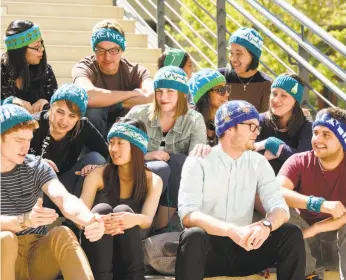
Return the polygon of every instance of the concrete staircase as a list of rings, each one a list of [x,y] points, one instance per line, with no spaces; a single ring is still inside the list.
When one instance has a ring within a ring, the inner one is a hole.
[[[148,48],[148,39],[146,34],[136,34],[135,29],[135,21],[124,19],[124,12],[123,8],[112,6],[112,0],[8,0],[1,2],[1,37],[4,38],[6,29],[10,22],[17,19],[25,19],[30,20],[36,23],[40,26],[47,53],[48,62],[52,67],[58,81],[59,85],[66,82],[71,82],[71,70],[73,65],[85,56],[93,54],[90,44],[91,30],[94,24],[103,19],[115,19],[123,26],[127,40],[127,48],[123,56],[133,62],[137,62],[146,67],[153,75],[157,70],[157,60],[161,53],[160,49]],[[4,41],[1,41],[1,54],[5,51]]]

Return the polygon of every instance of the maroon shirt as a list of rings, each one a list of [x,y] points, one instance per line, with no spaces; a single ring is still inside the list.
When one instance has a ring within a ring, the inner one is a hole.
[[[340,201],[346,206],[346,156],[336,169],[329,171],[324,171],[313,151],[309,151],[292,155],[283,165],[278,175],[282,175],[290,179],[295,186],[294,190],[304,195],[313,195],[317,197],[322,197],[330,201]],[[305,209],[301,211],[301,215],[310,225],[316,222],[331,216],[327,214],[311,212]]]

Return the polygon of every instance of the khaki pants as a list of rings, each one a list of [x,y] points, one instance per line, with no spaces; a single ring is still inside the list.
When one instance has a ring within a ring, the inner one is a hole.
[[[13,233],[8,231],[0,232],[1,248],[1,279],[12,280],[54,280],[61,270],[65,280],[90,280],[94,279],[88,260],[85,254],[72,231],[66,227],[61,226],[53,229],[46,235],[42,235],[30,234],[22,236],[17,236]]]

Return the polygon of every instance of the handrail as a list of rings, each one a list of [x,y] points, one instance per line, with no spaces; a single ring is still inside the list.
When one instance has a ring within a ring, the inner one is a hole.
[[[260,29],[265,34],[274,42],[285,51],[292,57],[307,70],[323,83],[333,92],[341,99],[346,102],[346,94],[336,86],[327,78],[312,66],[303,58],[292,49],[260,22],[256,19],[250,14],[242,7],[233,1],[227,0],[228,3],[239,12],[247,19]]]
[[[174,37],[165,30],[165,34],[181,49],[184,49]],[[202,68],[199,63],[195,60],[193,56],[190,53],[190,58],[195,65],[200,69],[202,69]],[[165,47],[168,47],[166,44]]]
[[[271,0],[274,2],[289,13],[289,14],[302,24],[307,27],[313,32],[326,42],[330,46],[335,49],[346,57],[346,50],[345,45],[344,45],[339,41],[332,36],[327,32],[317,25],[309,18],[299,11],[283,0]]]
[[[217,54],[216,50],[199,34],[191,27],[189,23],[176,12],[167,2],[166,0],[164,3],[185,25],[187,25],[190,30],[205,44],[216,54]]]
[[[176,31],[182,35],[187,42],[196,49],[196,50],[213,68],[217,68],[215,64],[198,48],[197,47],[184,33],[182,33],[180,29],[166,16],[165,17],[165,18]]]
[[[298,44],[306,50],[318,60],[325,65],[338,76],[344,81],[346,82],[346,72],[341,69],[338,65],[333,62],[327,57],[321,53],[317,51],[315,47],[305,41],[303,41],[301,37],[294,32],[261,5],[254,0],[246,0],[249,4],[273,23],[280,29],[295,40]],[[346,49],[346,46],[343,47]]]
[[[202,25],[215,39],[217,38],[216,34],[212,32],[208,26],[204,23],[194,14],[188,9],[184,3],[179,0],[175,0],[188,12],[189,12],[190,15],[194,17],[194,19],[198,21],[198,23]]]

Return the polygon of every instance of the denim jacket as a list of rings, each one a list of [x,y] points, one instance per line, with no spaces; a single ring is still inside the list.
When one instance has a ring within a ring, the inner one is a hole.
[[[207,140],[206,129],[203,117],[199,112],[189,109],[187,113],[177,119],[172,129],[168,133],[165,138],[165,151],[170,154],[181,153],[188,155],[189,152],[193,149],[196,144],[205,144]],[[126,116],[126,117],[143,121],[146,127],[149,138],[148,152],[155,151],[159,149],[161,141],[163,138],[163,134],[160,125],[159,119],[155,119],[151,120],[149,117],[152,104],[147,104],[143,105],[139,105],[132,108]]]

